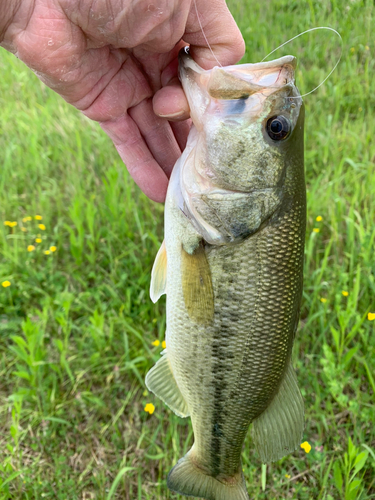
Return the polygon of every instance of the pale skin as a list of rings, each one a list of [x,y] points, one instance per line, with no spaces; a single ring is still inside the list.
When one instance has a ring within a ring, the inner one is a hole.
[[[177,55],[180,47],[190,44],[193,57],[200,66],[209,69],[218,64],[208,48],[197,18],[194,0],[0,0],[0,45],[12,52],[36,73],[43,82],[91,119],[98,122],[111,139],[134,180],[147,196],[158,202],[164,202],[170,173],[185,144],[190,125],[188,104],[177,77]],[[223,66],[236,63],[244,54],[244,44],[241,34],[226,5],[224,0],[195,0],[203,29],[216,57]]]

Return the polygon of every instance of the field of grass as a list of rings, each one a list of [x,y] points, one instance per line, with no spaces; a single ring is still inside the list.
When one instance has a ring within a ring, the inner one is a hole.
[[[148,295],[151,267],[163,235],[163,207],[148,200],[133,183],[104,133],[41,84],[34,75],[10,54],[0,50],[0,283],[11,282],[9,287],[0,286],[0,500],[111,500],[183,499],[166,488],[166,474],[193,442],[190,422],[176,416],[144,388],[144,375],[159,357],[165,329],[164,297],[154,306]],[[306,169],[308,188],[308,227],[306,237],[305,283],[300,326],[294,350],[294,361],[306,408],[305,439],[313,446],[309,454],[301,449],[262,470],[249,436],[243,452],[244,471],[251,499],[351,500],[375,498],[375,319],[375,79],[375,8],[372,1],[346,0],[230,0],[229,5],[247,42],[246,62],[255,62],[292,36],[313,26],[328,25],[339,30],[343,38],[343,56],[338,68],[322,88],[306,97]],[[340,53],[339,40],[322,34],[302,37],[286,50],[302,58],[298,78],[304,91],[311,89],[327,74]],[[143,410],[147,402],[156,405],[152,416]],[[3,226],[4,220],[18,223]]]

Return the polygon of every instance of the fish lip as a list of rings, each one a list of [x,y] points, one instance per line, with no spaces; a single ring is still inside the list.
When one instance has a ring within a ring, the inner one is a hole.
[[[182,82],[182,79],[187,76],[187,73],[191,70],[196,73],[200,74],[205,71],[196,63],[190,54],[190,46],[186,46],[179,50],[178,58],[179,78]]]
[[[198,107],[197,116],[192,116],[193,122],[197,125],[195,118],[201,119],[204,111],[212,99],[219,101],[221,100],[246,99],[255,94],[255,103],[260,95],[264,95],[264,91],[270,94],[275,92],[288,85],[294,85],[296,62],[296,57],[289,55],[270,61],[222,67],[216,66],[210,69],[206,70],[196,63],[190,53],[189,46],[185,46],[180,51],[178,57],[178,75],[188,100],[191,110]]]
[[[269,61],[264,61],[256,63],[247,63],[240,65],[232,65],[226,66],[223,70],[234,71],[238,70],[240,66],[246,69],[248,68],[252,70],[265,69],[269,69],[274,67],[287,65],[291,66],[294,71],[297,65],[297,60],[295,56],[287,55],[280,58]],[[181,69],[185,69],[188,67],[199,73],[202,73],[206,71],[212,71],[213,67],[211,70],[205,70],[202,68],[195,62],[190,53],[190,48],[188,45],[180,49],[178,56],[179,68]]]
[[[231,65],[224,67],[220,67],[216,66],[206,71],[195,62],[190,53],[190,46],[186,46],[179,50],[178,58],[179,76],[180,80],[187,76],[187,73],[191,70],[195,73],[200,74],[205,73],[209,74],[218,70],[233,74],[240,78],[247,80],[246,75],[244,72],[249,71],[267,70],[278,67],[282,69],[289,66],[291,70],[289,74],[290,78],[289,82],[294,80],[294,74],[297,64],[297,60],[295,56],[289,55],[283,56],[280,58],[269,61],[265,61],[257,63],[250,63],[239,65]],[[262,88],[262,85],[254,85],[257,87]]]

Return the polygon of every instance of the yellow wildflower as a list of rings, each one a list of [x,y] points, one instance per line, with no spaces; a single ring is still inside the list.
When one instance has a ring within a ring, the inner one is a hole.
[[[11,282],[7,280],[2,282],[2,286],[5,288],[10,286],[11,284]]]
[[[369,312],[367,317],[369,321],[371,321],[375,320],[375,313],[373,313]]]
[[[158,340],[156,340],[152,342],[152,345],[155,346],[159,346],[160,345],[160,341]]]
[[[43,217],[39,215],[35,215],[35,220],[42,220]]]
[[[344,290],[343,289],[342,294],[343,296],[347,297],[349,294],[349,292]]]
[[[323,219],[323,217],[319,215],[319,216],[316,217],[316,221],[319,222],[321,222]]]
[[[355,48],[353,46],[350,50],[351,53],[354,53],[355,52]]]
[[[32,220],[32,217],[31,216],[27,216],[22,219],[23,222],[27,222]]]
[[[318,233],[320,232],[320,229],[318,228],[313,228],[313,232]]]
[[[151,403],[147,403],[144,409],[144,411],[149,413],[151,416],[154,412],[155,408],[153,404]]]
[[[11,221],[4,221],[4,225],[7,226],[11,226],[12,222],[11,224]]]
[[[165,349],[166,347],[166,341],[163,341],[162,344],[162,348]]]
[[[25,227],[21,227],[21,231],[23,232],[27,232],[27,229]]]
[[[45,255],[49,255],[51,253],[50,250],[45,250],[44,253]]]
[[[301,448],[305,450],[306,453],[309,453],[311,450],[311,445],[306,441],[304,442],[300,445]]]
[[[148,391],[146,390],[145,391],[144,390],[142,394],[144,395],[142,396],[147,396],[148,395]]]
[[[289,474],[285,474],[285,476],[288,480],[291,476]]]
[[[34,240],[38,243],[41,243],[42,241],[42,239],[38,237],[39,238],[37,238]]]
[[[35,246],[33,245],[28,245],[27,250],[29,252],[33,251],[34,249],[35,251]]]
[[[366,44],[365,48],[367,51],[370,50],[369,46],[367,45]]]
[[[52,252],[55,252],[57,249],[57,247],[55,246],[51,246],[49,250]]]
[[[43,230],[47,229],[46,228],[44,224],[40,224],[38,225],[39,229]]]
[[[11,221],[13,222],[10,222],[7,224],[8,226],[13,228],[13,227],[17,226],[17,222],[15,221]]]
[[[322,297],[321,296],[320,300],[322,303],[326,303],[327,301],[327,299]]]

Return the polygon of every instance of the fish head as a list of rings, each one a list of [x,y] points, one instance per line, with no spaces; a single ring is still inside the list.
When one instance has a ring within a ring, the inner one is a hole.
[[[186,48],[179,53],[179,76],[190,106],[191,116],[199,137],[196,147],[196,158],[194,174],[190,173],[190,180],[195,176],[189,191],[200,189],[204,183],[212,191],[213,186],[222,189],[244,192],[281,187],[284,181],[288,160],[293,156],[299,155],[303,159],[303,105],[301,97],[294,80],[296,61],[294,56],[286,56],[273,61],[214,68],[210,70],[203,70],[193,59]]]

